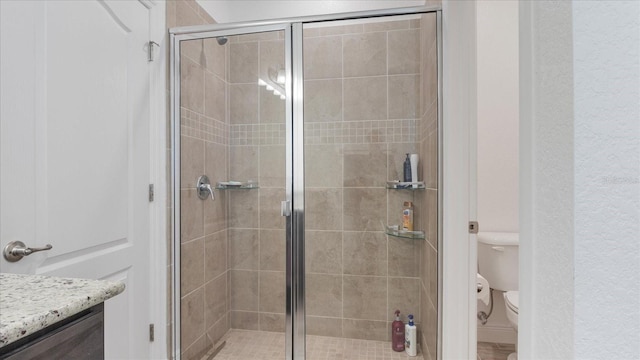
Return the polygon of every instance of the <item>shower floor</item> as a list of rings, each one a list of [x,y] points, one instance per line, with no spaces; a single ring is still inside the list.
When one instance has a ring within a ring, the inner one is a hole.
[[[420,351],[417,357],[409,357],[403,352],[393,352],[389,342],[328,337],[307,335],[307,360],[362,360],[423,359]],[[211,359],[218,360],[281,360],[285,358],[285,333],[240,330],[232,329],[221,339],[227,343],[222,350]],[[207,360],[209,356],[205,356],[202,360]]]

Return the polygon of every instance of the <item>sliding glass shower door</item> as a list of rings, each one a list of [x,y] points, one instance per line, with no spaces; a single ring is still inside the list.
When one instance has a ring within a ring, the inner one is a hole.
[[[438,12],[420,8],[242,24],[216,25],[171,29],[173,209],[173,346],[176,359],[215,359],[216,353],[226,359],[276,359],[363,358],[396,358],[391,348],[391,324],[398,309],[404,322],[411,313],[419,330],[414,343],[419,359],[436,359],[438,312],[438,157]],[[407,179],[404,167],[406,158],[418,159]],[[410,226],[402,215],[410,209]]]

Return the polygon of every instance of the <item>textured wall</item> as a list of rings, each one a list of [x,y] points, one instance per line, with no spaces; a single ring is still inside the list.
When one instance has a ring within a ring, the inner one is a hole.
[[[521,71],[520,178],[521,210],[520,223],[520,274],[519,351],[523,359],[573,359],[573,324],[574,274],[574,156],[573,69],[572,6],[570,2],[546,1],[538,2],[520,3],[521,11]]]
[[[605,358],[640,359],[640,224],[640,4],[636,1],[607,2],[575,1],[573,5],[574,65],[575,210],[575,232],[574,243],[575,265],[575,298],[574,341],[576,358]]]

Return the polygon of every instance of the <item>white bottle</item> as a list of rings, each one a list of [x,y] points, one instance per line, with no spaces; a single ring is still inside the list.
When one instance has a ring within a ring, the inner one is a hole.
[[[413,188],[418,188],[418,184],[416,183],[420,180],[418,180],[418,164],[419,158],[418,154],[411,154],[410,156],[411,176],[411,182],[415,184],[412,185]]]
[[[405,326],[405,351],[408,356],[417,356],[417,341],[416,343],[417,335],[417,328],[414,323],[413,315],[409,314],[408,317],[408,322]]]

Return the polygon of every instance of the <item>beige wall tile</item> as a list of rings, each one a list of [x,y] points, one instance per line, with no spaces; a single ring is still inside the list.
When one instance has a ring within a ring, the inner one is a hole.
[[[390,327],[386,321],[375,321],[351,319],[343,319],[343,326],[344,336],[347,338],[362,339],[382,341],[386,341],[390,340]]]
[[[204,72],[200,65],[189,59],[183,57],[181,64],[181,106],[190,110],[202,113],[204,109]]]
[[[419,269],[420,255],[418,242],[422,242],[424,240],[415,240],[399,238],[389,236],[388,239],[388,258],[389,256],[388,265],[389,276],[394,276],[415,277],[419,276]]]
[[[404,181],[403,165],[407,154],[418,153],[418,147],[416,143],[388,143],[388,172],[387,179],[390,181],[397,180]],[[423,157],[419,153],[421,160]],[[420,178],[422,182],[425,178]]]
[[[197,11],[192,7],[183,2],[178,1],[176,5],[176,26],[201,25],[205,23],[203,19],[199,16]]]
[[[226,214],[228,194],[226,192],[214,189],[214,191],[216,197],[214,201],[209,198],[203,200],[204,214],[204,227],[205,235],[207,235],[226,229],[227,225],[227,214]],[[215,186],[216,181],[212,181],[212,187]]]
[[[342,337],[342,318],[334,318],[311,316],[306,316],[306,331],[307,335],[313,335],[335,337]]]
[[[304,116],[305,122],[331,122],[342,121],[342,112],[343,108],[342,103],[343,99],[342,92],[343,83],[342,79],[330,79],[326,80],[308,80],[304,81]]]
[[[362,231],[354,232],[345,231],[344,234],[344,244],[343,246],[344,258],[348,260],[344,262],[344,274],[357,275],[370,275],[387,276],[387,239],[383,232],[366,232]]]
[[[259,330],[259,312],[235,311],[230,311],[230,327],[234,329],[255,330]]]
[[[343,207],[344,219],[344,230],[354,230],[379,231],[382,227],[381,223],[386,217],[386,190],[383,188],[344,188],[344,203]]]
[[[305,145],[305,163],[310,165],[305,166],[305,185],[308,187],[329,187],[338,188],[342,186],[343,182],[343,144],[331,144],[327,145]]]
[[[343,189],[329,189],[307,188],[305,196],[305,228],[308,230],[342,230],[343,213],[341,206],[343,199]]]
[[[388,277],[388,282],[389,300],[387,315],[387,321],[394,321],[393,313],[398,308],[401,312],[405,323],[408,322],[408,315],[413,313],[415,322],[418,323],[421,321],[420,316],[420,278],[415,278]]]
[[[375,33],[368,33],[343,36],[344,76],[349,77],[387,75],[387,36],[385,32],[377,32]]]
[[[426,232],[427,236],[427,240],[432,247],[437,250],[438,245],[437,232],[438,231],[437,226],[438,226],[437,219],[437,190],[426,189],[426,202],[427,206],[426,210],[427,216]]]
[[[204,284],[204,238],[198,239],[181,244],[181,295],[184,296]]]
[[[334,231],[317,231],[307,230],[305,233],[305,266],[307,274],[308,273],[342,274],[343,269],[342,238],[342,232]]]
[[[206,142],[205,149],[205,170],[204,174],[208,176],[213,186],[220,181],[224,181],[229,180],[227,166],[227,162],[228,146],[209,142]]]
[[[342,277],[338,275],[312,274],[306,274],[306,290],[305,299],[306,315],[342,317],[343,292]]]
[[[228,229],[229,243],[229,269],[257,270],[259,266],[259,231],[256,229]]]
[[[205,65],[202,63],[203,57],[202,58],[203,51],[203,44],[202,40],[186,40],[181,45],[181,59],[185,60],[185,57],[193,61],[199,65]]]
[[[260,270],[284,271],[286,267],[286,235],[284,230],[270,230],[260,229]]]
[[[226,190],[229,197],[229,209],[228,224],[229,228],[259,228],[259,191],[253,190]]]
[[[207,336],[202,335],[193,343],[187,347],[183,349],[181,357],[186,360],[193,360],[200,359],[207,351],[211,345],[206,337]]]
[[[194,188],[188,190],[181,190],[181,225],[180,229],[181,235],[181,242],[184,242],[203,236],[203,205],[202,200],[199,199]]]
[[[205,331],[205,320],[203,315],[204,311],[204,288],[199,288],[199,289],[181,298],[181,345],[186,348],[195,342]]]
[[[375,22],[367,23],[363,24],[364,32],[376,32],[393,30],[404,29],[408,29],[410,26],[410,20],[395,20],[393,21]]]
[[[259,184],[261,188],[268,187],[284,187],[286,174],[285,171],[285,161],[286,154],[284,145],[266,145],[260,147],[260,152],[259,156],[260,162],[259,170],[260,174],[259,179]]]
[[[205,309],[204,314],[207,329],[208,329],[217,323],[221,319],[227,315],[228,308],[227,307],[227,276],[223,274],[205,284]]]
[[[260,271],[260,301],[259,308],[261,312],[280,313],[285,313],[285,276],[284,272],[274,271]]]
[[[318,79],[337,78],[342,77],[342,36],[328,36],[330,37],[312,38],[307,38],[304,42],[304,75],[305,79]],[[312,32],[312,28],[304,32]]]
[[[420,61],[420,50],[422,46],[420,43],[420,29],[408,29],[406,30],[391,31],[388,33],[389,51],[389,74],[415,74],[419,73]]]
[[[281,214],[281,203],[285,198],[285,190],[276,188],[262,188],[259,190],[260,194],[260,227],[264,229],[285,229],[285,218]]]
[[[397,75],[395,76],[389,76],[388,82],[389,112],[389,119],[413,119],[419,117],[419,107],[420,75]]]
[[[226,272],[227,268],[227,251],[228,247],[227,230],[221,231],[205,237],[205,281],[210,281]]]
[[[387,277],[359,276],[350,276],[346,275],[343,277],[344,285],[344,292],[343,315],[345,318],[356,319],[379,320],[385,321],[387,318]],[[347,333],[345,328],[345,334]]]
[[[254,180],[258,179],[259,173],[259,148],[256,146],[231,146],[230,149],[229,170],[230,168],[229,180],[242,181]]]
[[[222,79],[217,76],[206,73],[205,76],[205,115],[213,118],[221,122],[226,122],[226,84],[223,79]]]
[[[423,331],[425,332],[425,336],[427,345],[427,349],[429,353],[431,358],[436,358],[437,328],[437,311],[433,306],[429,306],[427,312],[427,320],[423,326]]]
[[[374,144],[344,144],[344,187],[378,187],[385,186],[387,175],[387,149],[386,145]]]
[[[326,36],[359,33],[363,33],[363,24],[359,24],[339,25],[344,23],[340,21],[333,21],[334,26],[328,26],[314,27],[304,26],[304,36],[309,37]],[[305,42],[309,40],[306,38]]]
[[[213,74],[221,79],[226,80],[226,51],[229,45],[219,45],[215,38],[203,39],[204,45],[204,51],[206,62],[205,66],[207,70]]]
[[[258,53],[258,42],[247,42],[243,43],[229,43],[229,79],[230,83],[257,83],[259,75],[258,66],[259,62]]]
[[[425,261],[426,263],[428,278],[427,276],[428,281],[427,294],[433,305],[437,304],[437,280],[438,276],[437,271],[437,253],[431,246],[426,246],[427,250],[426,253],[427,257]]]
[[[237,270],[229,270],[230,280],[229,288],[230,296],[230,302],[229,304],[230,310],[257,311],[259,303],[259,271]],[[232,313],[232,327],[236,328],[237,324],[234,319],[234,315]]]
[[[286,322],[285,324],[286,319],[284,314],[264,313],[260,313],[259,317],[260,321],[260,331],[281,332],[285,332],[286,328]]]
[[[226,314],[210,327],[207,331],[207,336],[211,341],[214,345],[218,343],[227,332],[229,329],[229,319],[228,312]]]
[[[229,124],[255,124],[259,123],[258,112],[259,103],[258,88],[258,84],[231,84],[228,86],[229,90]]]
[[[382,120],[387,118],[387,76],[379,76],[377,77],[353,78],[344,80],[344,121],[363,120]]]
[[[259,122],[262,124],[285,124],[285,101],[271,91],[267,91],[266,87],[260,86],[259,94],[260,98],[259,103]]]
[[[180,140],[181,144],[180,159],[181,157],[181,174],[180,185],[182,189],[195,189],[197,180],[200,176],[204,174],[204,162],[205,152],[204,141],[182,135]]]
[[[260,49],[259,50],[260,61],[259,68],[259,76],[264,79],[268,79],[275,80],[277,77],[277,70],[285,70],[285,63],[284,40],[273,40],[269,41],[260,41],[259,45]]]

